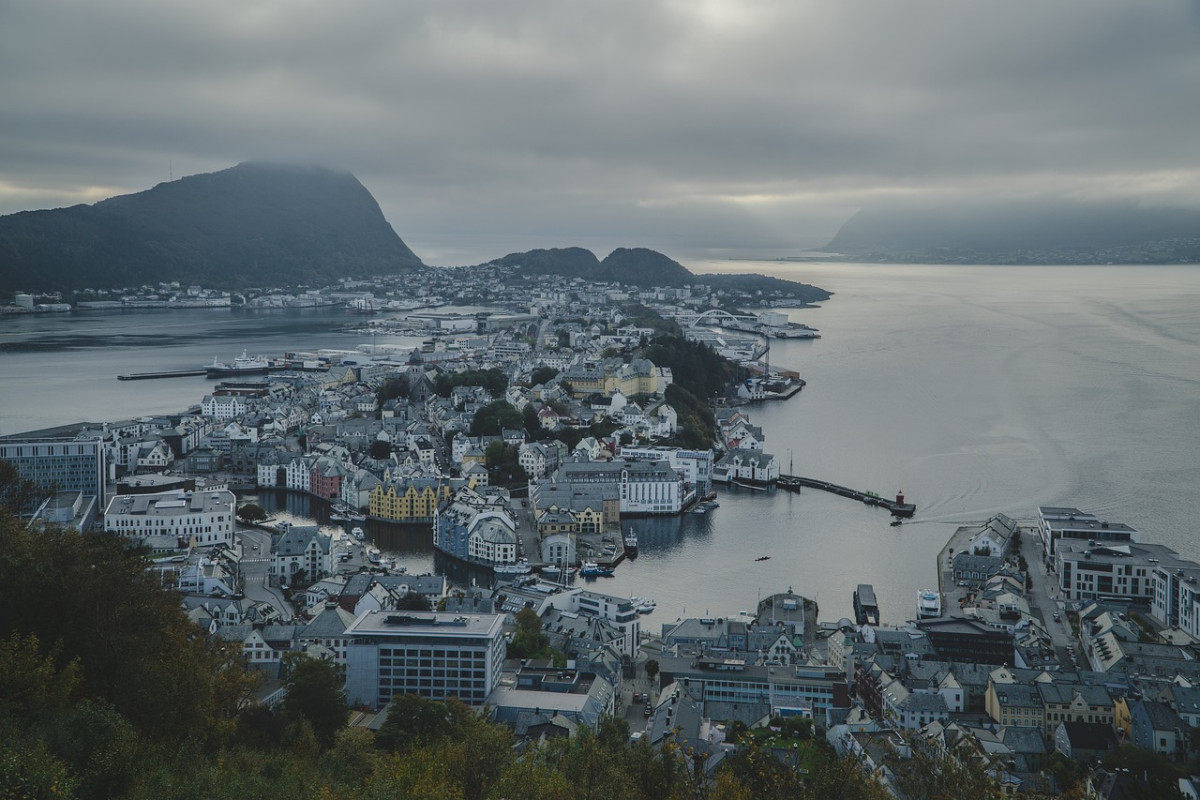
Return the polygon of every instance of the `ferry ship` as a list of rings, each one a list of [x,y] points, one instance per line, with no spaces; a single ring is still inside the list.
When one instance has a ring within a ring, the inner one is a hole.
[[[879,608],[875,596],[872,584],[859,584],[854,592],[853,601],[856,620],[859,625],[868,624],[877,626],[880,621]]]
[[[918,619],[927,619],[940,617],[942,612],[942,602],[940,593],[934,590],[923,589],[918,591],[917,596],[917,613]]]
[[[245,349],[241,355],[234,359],[232,363],[223,363],[214,358],[213,364],[206,366],[206,374],[209,378],[267,374],[271,364],[266,358],[261,356],[249,357]]]

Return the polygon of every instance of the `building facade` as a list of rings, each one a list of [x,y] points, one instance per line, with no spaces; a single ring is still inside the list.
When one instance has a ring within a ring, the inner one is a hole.
[[[221,490],[209,492],[176,491],[161,493],[114,496],[107,506],[104,516],[104,529],[129,539],[137,539],[149,536],[172,536],[184,541],[193,541],[197,547],[233,544],[236,497],[231,491]]]
[[[346,698],[354,706],[383,707],[396,695],[413,694],[430,699],[441,700],[454,697],[470,705],[481,706],[499,681],[504,658],[503,615],[493,614],[458,615],[441,613],[412,614],[381,612],[365,612],[345,631],[350,642],[346,649]]]

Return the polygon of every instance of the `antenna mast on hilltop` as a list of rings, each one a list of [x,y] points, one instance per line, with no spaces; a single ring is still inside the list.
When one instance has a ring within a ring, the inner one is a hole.
[[[169,180],[173,182],[173,162],[169,158]]]

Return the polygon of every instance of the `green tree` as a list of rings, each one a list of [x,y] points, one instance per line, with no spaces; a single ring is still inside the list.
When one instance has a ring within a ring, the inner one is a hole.
[[[386,379],[379,387],[376,391],[376,397],[377,403],[381,408],[387,401],[398,398],[408,398],[410,390],[410,383],[407,375],[403,375]]]
[[[470,436],[498,435],[505,429],[520,429],[523,425],[524,419],[521,413],[505,400],[498,400],[484,406],[477,411],[472,421]]]
[[[392,450],[391,442],[377,439],[372,441],[368,449],[368,453],[373,459],[380,460],[385,460],[390,457]]]
[[[170,741],[192,736],[209,737],[230,729],[238,702],[249,683],[243,662],[225,658],[219,642],[205,638],[183,613],[174,595],[163,591],[158,578],[146,570],[144,560],[115,537],[90,535],[53,528],[31,533],[10,516],[0,517],[0,608],[0,638],[35,637],[45,653],[55,652],[57,665],[78,664],[78,697],[106,701],[141,734]]]
[[[246,503],[239,507],[237,511],[238,518],[249,523],[255,523],[265,521],[268,517],[267,512],[260,506],[254,503]]]
[[[507,647],[507,658],[522,659],[546,659],[551,658],[551,650],[548,637],[544,633],[542,629],[542,620],[536,612],[526,607],[517,613],[516,620],[518,628]]]
[[[0,511],[15,514],[32,512],[35,508],[38,499],[52,493],[54,486],[40,486],[34,481],[21,478],[16,466],[8,461],[0,460]]]
[[[652,681],[655,679],[659,672],[660,665],[656,659],[650,659],[645,663],[644,668],[648,678]]]
[[[283,703],[283,711],[290,716],[301,718],[307,721],[321,746],[325,748],[332,746],[337,732],[347,724],[348,708],[342,688],[343,680],[340,669],[332,662],[300,656],[284,664],[287,671],[287,695]]]
[[[559,374],[558,370],[552,367],[544,366],[534,370],[531,375],[531,385],[535,386],[546,384]]]

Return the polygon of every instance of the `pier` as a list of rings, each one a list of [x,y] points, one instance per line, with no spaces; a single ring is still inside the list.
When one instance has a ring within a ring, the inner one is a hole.
[[[788,475],[780,475],[775,484],[780,488],[797,493],[804,487],[817,489],[862,502],[867,505],[881,507],[898,517],[912,517],[916,509],[914,504],[906,503],[903,493],[898,493],[894,501],[885,499],[874,493],[862,491],[812,478]]]
[[[204,368],[199,369],[166,371],[123,374],[116,376],[120,380],[144,380],[183,377],[205,376],[208,371]]]

